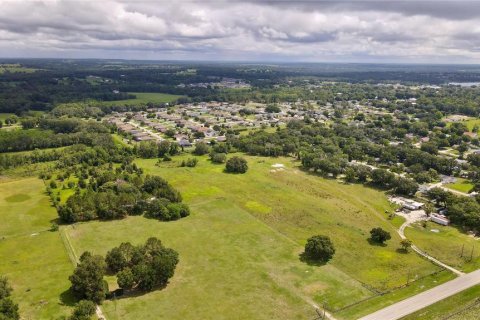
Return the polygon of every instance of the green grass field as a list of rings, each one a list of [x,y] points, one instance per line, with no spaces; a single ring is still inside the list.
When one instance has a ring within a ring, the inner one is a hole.
[[[410,315],[406,317],[402,318],[402,320],[414,320],[418,319],[427,320],[442,320],[446,319],[453,320],[477,320],[480,313],[480,286],[477,285],[457,294]]]
[[[470,119],[463,121],[459,121],[464,124],[465,124],[471,133],[475,126],[476,126],[480,127],[480,119],[474,118],[470,118]],[[447,127],[449,127],[455,122],[448,122],[447,125]]]
[[[48,196],[45,195],[45,189],[42,180],[35,178],[28,178],[19,180],[5,181],[0,184],[0,212],[2,217],[2,221],[8,222],[0,224],[0,237],[9,237],[28,234],[41,231],[48,230],[52,224],[50,220],[56,217],[55,210],[51,208]]]
[[[4,123],[6,119],[10,117],[15,116],[15,114],[13,113],[0,113],[0,121],[2,121],[5,126],[5,123]]]
[[[42,181],[36,178],[14,180],[2,179],[0,183],[0,234],[0,274],[7,276],[14,289],[13,298],[19,305],[22,319],[55,319],[70,313],[71,296],[67,292],[70,285],[68,278],[73,269],[58,232],[47,231],[51,225],[51,221],[57,217],[56,210],[50,206],[49,199],[45,194],[45,189]]]
[[[417,224],[410,228],[406,228],[405,232],[406,236],[410,239],[420,248],[436,258],[454,267],[459,268],[467,272],[475,270],[480,268],[480,242],[479,238],[474,238],[460,231],[454,227],[449,226],[445,227],[428,221],[426,229]],[[470,257],[472,253],[473,248],[473,258],[470,262]],[[433,229],[439,231],[438,233],[430,231]],[[461,256],[463,246],[463,257]]]
[[[480,126],[480,119],[471,119],[464,122],[465,126],[466,125],[470,132],[472,131],[475,126]]]
[[[409,286],[402,288],[381,296],[376,296],[340,311],[335,314],[336,319],[358,319],[358,318],[383,308],[433,287],[441,284],[455,278],[454,274],[444,271],[440,272],[440,273],[423,278],[413,282]]]
[[[14,73],[32,73],[36,71],[37,71],[37,69],[31,68],[23,67],[19,64],[0,64],[0,74],[7,72]]]
[[[189,155],[175,158],[173,162],[164,162],[161,167],[155,166],[156,159],[135,161],[147,172],[163,176],[182,192],[184,199],[192,208],[192,216],[175,222],[160,222],[139,217],[131,217],[118,221],[84,223],[65,229],[78,255],[87,249],[102,254],[124,241],[140,243],[150,236],[156,236],[180,253],[180,263],[175,275],[166,289],[139,296],[105,302],[104,309],[109,319],[187,319],[191,318],[212,319],[270,319],[280,317],[288,319],[310,319],[315,315],[312,304],[323,305],[334,310],[375,295],[371,288],[386,290],[405,284],[408,278],[422,277],[440,269],[413,254],[404,254],[398,251],[399,240],[384,210],[392,210],[383,193],[358,185],[343,185],[334,180],[328,180],[303,172],[288,158],[273,158],[248,157],[250,169],[246,175],[231,175],[223,172],[223,165],[215,165],[202,156],[196,168],[179,167],[179,162]],[[337,251],[333,260],[325,266],[308,265],[298,259],[307,238],[315,234],[327,234],[333,239]],[[393,238],[385,247],[370,245],[367,240],[370,228],[380,226],[390,231]],[[274,170],[271,165],[278,162],[285,164],[285,170]],[[438,278],[427,279],[420,288],[435,284]],[[402,298],[388,296],[388,301]]]
[[[445,187],[461,192],[467,193],[471,191],[474,187],[474,185],[466,179],[461,178],[457,178],[457,180],[455,183],[447,184],[446,183]]]
[[[114,140],[115,145],[120,146],[129,147],[133,147],[127,143],[121,135],[117,134],[112,134],[113,142]]]
[[[114,101],[105,101],[101,103],[108,105],[125,105],[142,104],[146,104],[150,102],[153,103],[170,103],[175,101],[182,96],[178,95],[167,94],[161,93],[147,93],[129,92],[137,97],[135,99],[131,99]]]
[[[16,179],[18,178],[37,177],[41,172],[54,171],[55,161],[51,161],[53,162],[48,162],[38,163],[23,165],[18,167],[12,168],[6,170],[0,171],[0,181],[2,178],[2,176],[11,178]]]

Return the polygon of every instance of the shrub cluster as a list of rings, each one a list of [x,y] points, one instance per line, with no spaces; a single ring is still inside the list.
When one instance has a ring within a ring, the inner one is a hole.
[[[129,215],[141,215],[166,221],[179,219],[190,214],[188,206],[181,203],[182,199],[180,193],[165,180],[157,176],[143,176],[135,166],[131,174],[123,167],[116,170],[111,169],[97,170],[93,171],[83,193],[78,188],[76,193],[69,197],[64,205],[57,205],[58,214],[62,222],[69,223],[92,220],[97,218],[106,220],[123,218]],[[49,187],[54,189],[57,185],[54,180]]]
[[[108,252],[106,256],[106,262],[109,270],[116,274],[119,287],[126,290],[132,290],[137,289],[143,291],[150,291],[157,287],[166,285],[168,281],[173,275],[179,260],[178,254],[175,250],[164,247],[160,240],[153,238],[149,238],[144,245],[134,246],[128,242],[124,243]]]
[[[8,282],[7,278],[0,276],[0,319],[11,320],[16,320],[20,319],[18,310],[18,306],[11,298],[12,289]]]

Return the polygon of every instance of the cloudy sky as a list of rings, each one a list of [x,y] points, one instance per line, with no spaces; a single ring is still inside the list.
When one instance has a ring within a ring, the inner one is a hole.
[[[43,1],[21,0],[0,0],[0,57],[124,58],[131,59],[277,61],[353,62],[480,63],[480,1],[405,0],[401,1],[380,0],[372,1],[309,1],[171,0],[151,1],[103,0],[47,0]]]

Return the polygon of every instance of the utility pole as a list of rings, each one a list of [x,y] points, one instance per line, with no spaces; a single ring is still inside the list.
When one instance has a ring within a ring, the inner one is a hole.
[[[464,249],[465,244],[462,244],[462,248],[460,257],[463,257]]]

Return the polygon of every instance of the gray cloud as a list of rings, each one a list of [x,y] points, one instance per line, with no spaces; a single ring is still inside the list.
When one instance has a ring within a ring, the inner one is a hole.
[[[454,20],[465,20],[480,17],[480,0],[380,0],[306,0],[298,1],[278,0],[274,1],[268,0],[250,0],[249,3],[263,4],[273,6],[288,8],[292,8],[305,11],[319,10],[333,12],[333,11],[352,12],[366,11],[389,12],[397,13],[409,16],[416,15],[423,15]],[[242,0],[229,0],[229,2],[234,3],[242,2]]]
[[[214,59],[316,61],[466,62],[480,62],[479,44],[480,34],[480,1],[353,1],[242,1],[228,0],[206,1],[175,1],[73,0],[22,1],[0,0],[0,57],[31,56],[172,59]]]

